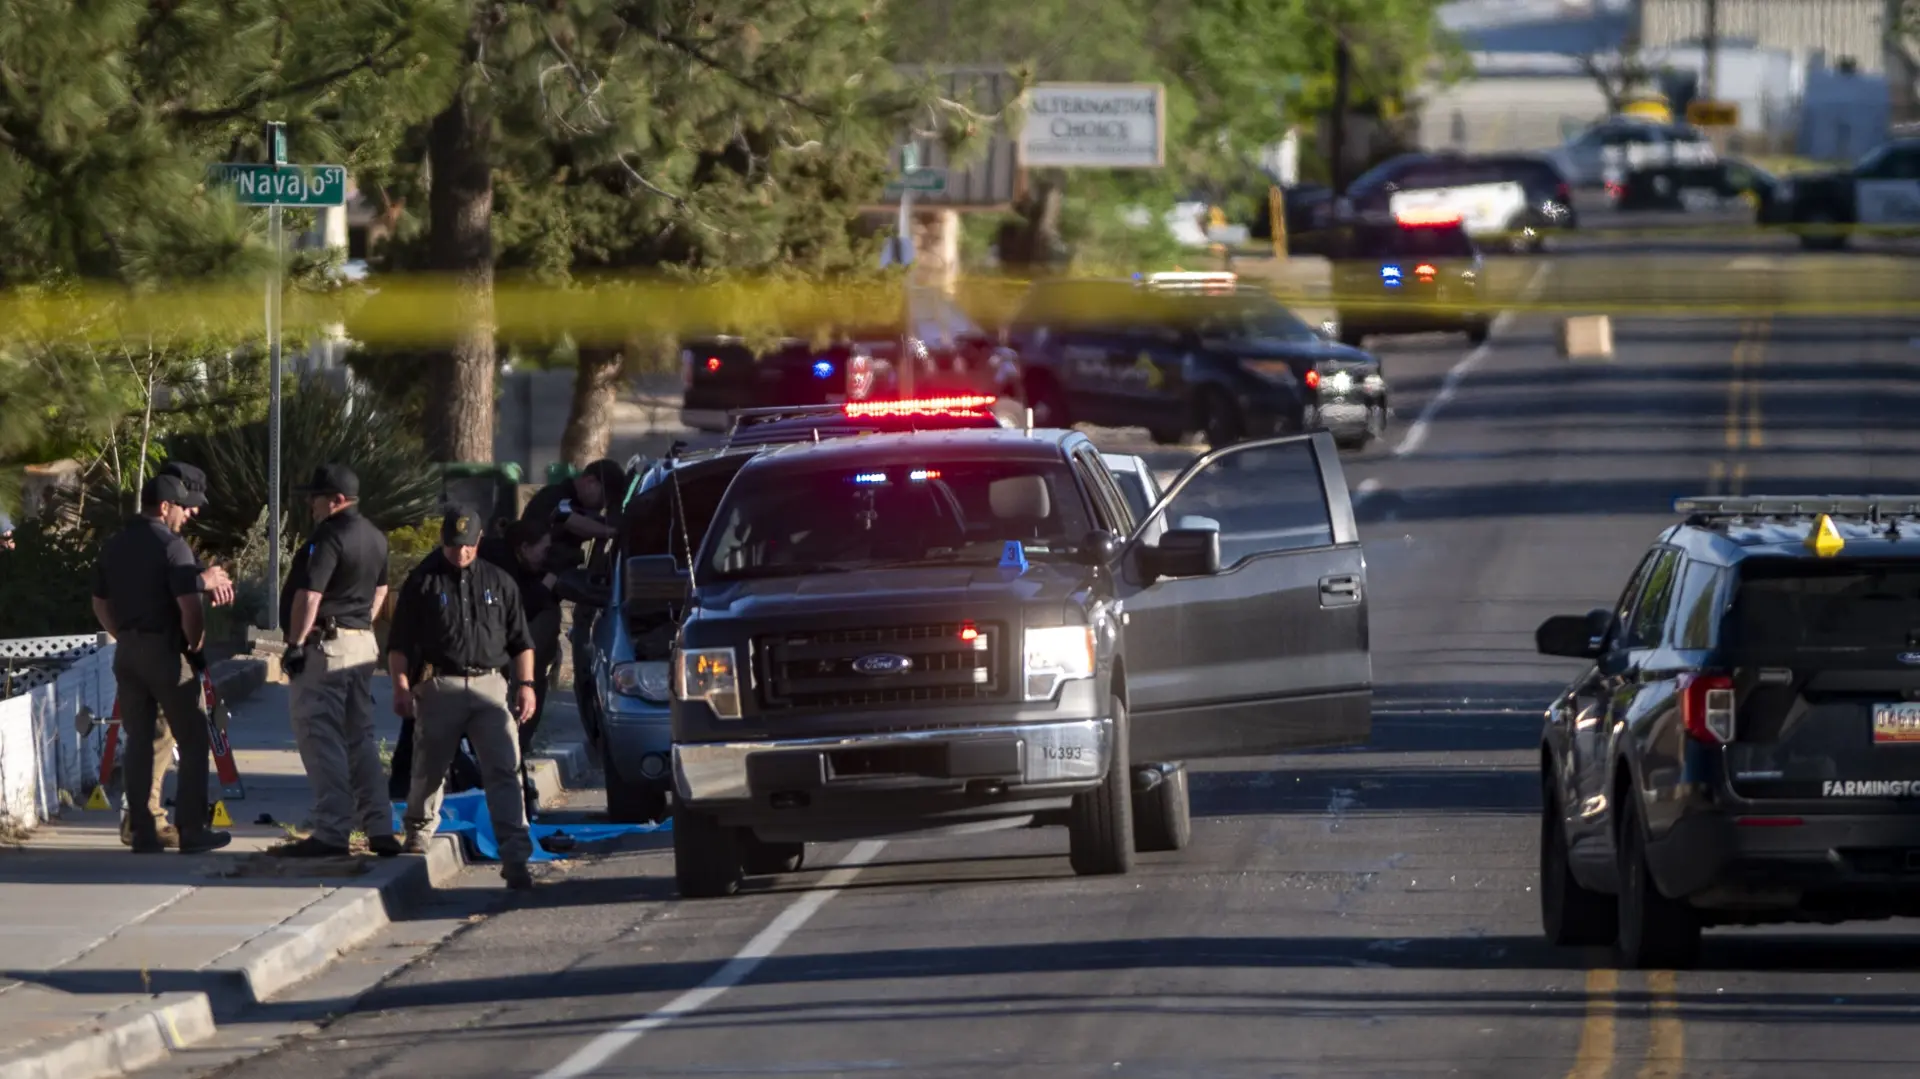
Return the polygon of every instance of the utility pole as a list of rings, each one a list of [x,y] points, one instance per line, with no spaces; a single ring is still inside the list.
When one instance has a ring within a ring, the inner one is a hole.
[[[1334,96],[1329,143],[1331,188],[1336,198],[1344,194],[1346,183],[1346,131],[1349,106],[1351,53],[1344,31],[1337,29],[1334,62]]]
[[[1704,59],[1702,96],[1709,101],[1717,102],[1719,98],[1717,90],[1718,58],[1718,0],[1704,0],[1704,31],[1702,37]]]

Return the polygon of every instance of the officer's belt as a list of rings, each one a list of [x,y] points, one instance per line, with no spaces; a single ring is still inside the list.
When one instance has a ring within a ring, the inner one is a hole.
[[[457,677],[470,678],[496,674],[500,674],[500,669],[487,667],[475,668],[448,666],[440,666],[429,663],[423,667],[421,682],[427,681],[437,677]]]

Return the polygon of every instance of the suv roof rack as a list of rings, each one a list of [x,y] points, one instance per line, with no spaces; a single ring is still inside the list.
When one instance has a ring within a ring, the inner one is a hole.
[[[1824,514],[1845,517],[1861,517],[1876,521],[1884,517],[1920,517],[1920,495],[1862,495],[1854,496],[1808,495],[1702,496],[1675,499],[1674,512],[1687,516],[1689,523],[1704,523],[1750,517],[1811,518]]]

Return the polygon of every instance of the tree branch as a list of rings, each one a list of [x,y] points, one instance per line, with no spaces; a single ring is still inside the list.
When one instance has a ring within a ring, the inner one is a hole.
[[[705,67],[756,93],[781,101],[820,119],[829,119],[831,113],[800,98],[733,69],[708,54],[700,44],[670,34],[655,32],[651,36],[659,42],[672,48]],[[636,25],[635,29],[645,32],[645,28]]]
[[[386,44],[369,55],[331,71],[279,87],[258,89],[223,107],[203,110],[183,108],[176,102],[161,110],[183,124],[217,124],[245,116],[268,102],[308,94],[328,87],[362,72],[385,74],[399,66],[386,64],[389,57],[404,46],[407,35],[401,34],[389,39]]]

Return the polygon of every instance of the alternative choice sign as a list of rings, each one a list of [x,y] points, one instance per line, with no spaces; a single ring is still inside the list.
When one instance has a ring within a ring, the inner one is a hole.
[[[1164,165],[1164,126],[1165,92],[1162,84],[1038,83],[1027,94],[1027,107],[1019,142],[1020,164],[1027,168],[1158,168]]]
[[[341,165],[286,165],[221,163],[210,167],[210,178],[214,183],[230,188],[240,204],[253,206],[328,207],[345,205],[347,170]]]

